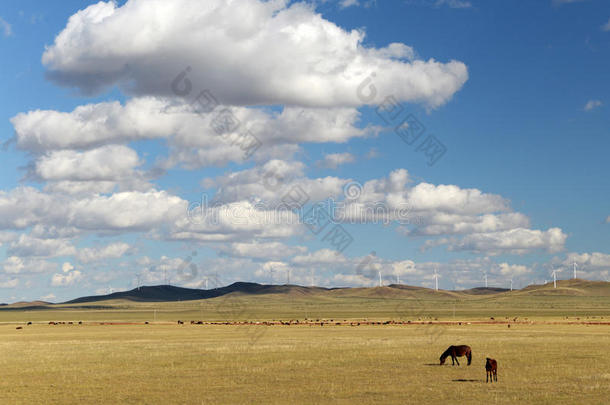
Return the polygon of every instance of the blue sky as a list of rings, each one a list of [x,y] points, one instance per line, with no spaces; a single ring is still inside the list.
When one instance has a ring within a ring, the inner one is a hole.
[[[490,285],[507,286],[511,277],[520,286],[549,279],[552,268],[564,269],[560,277],[569,277],[575,262],[582,278],[605,280],[609,276],[610,184],[608,177],[610,66],[610,5],[601,0],[517,2],[497,1],[427,1],[272,3],[245,0],[232,3],[181,1],[171,3],[131,1],[113,4],[78,1],[2,3],[0,10],[1,77],[0,123],[3,169],[0,175],[0,301],[43,298],[58,301],[81,295],[135,287],[137,273],[144,284],[170,283],[194,287],[242,281],[293,283],[332,286],[375,285],[379,271],[384,281],[432,286],[434,268],[440,275],[440,288],[466,288],[481,285],[486,271]],[[308,193],[310,203],[331,199],[354,209],[370,203],[385,207],[389,216],[407,206],[410,223],[359,217],[358,223],[337,222],[354,240],[342,250],[323,239],[330,227],[315,235],[302,223],[239,223],[223,217],[218,224],[188,220],[187,209],[206,195],[224,207],[240,207],[250,219],[262,214],[259,207],[273,207],[295,186]],[[261,141],[261,147],[244,160],[238,145],[221,140],[208,126],[221,108],[202,115],[190,109],[193,96],[205,87]],[[426,128],[423,136],[409,146],[376,113],[390,95],[405,109],[399,119],[411,113]],[[418,146],[430,134],[447,149],[433,166]],[[183,98],[171,91],[170,82],[188,65],[193,91]],[[358,85],[373,72],[377,96],[366,103],[357,94]],[[278,188],[265,187],[261,179],[271,169],[285,178]],[[345,196],[350,184],[356,199]]]

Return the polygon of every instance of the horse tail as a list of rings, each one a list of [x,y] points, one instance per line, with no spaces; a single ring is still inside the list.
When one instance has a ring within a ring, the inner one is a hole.
[[[471,350],[468,350],[467,354],[468,364],[469,365],[471,364],[472,358]]]

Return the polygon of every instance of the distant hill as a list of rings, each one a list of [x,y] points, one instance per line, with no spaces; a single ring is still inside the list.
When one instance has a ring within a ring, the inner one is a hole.
[[[228,286],[206,290],[200,289],[192,289],[168,285],[150,286],[144,286],[136,288],[132,290],[97,296],[88,296],[75,299],[65,302],[65,304],[87,303],[111,300],[125,300],[145,302],[159,302],[182,301],[205,299],[213,298],[233,293],[250,294],[289,294],[306,295],[330,290],[329,289],[318,287],[303,287],[295,285],[264,285],[256,283],[242,282],[237,282]]]
[[[229,294],[240,295],[265,295],[272,294],[290,297],[319,297],[331,299],[343,298],[390,299],[410,298],[421,299],[467,299],[505,298],[521,296],[595,296],[610,297],[610,283],[599,281],[577,280],[562,280],[557,282],[557,288],[553,288],[553,282],[542,285],[531,285],[520,290],[511,291],[507,289],[491,287],[486,288],[480,287],[460,291],[442,290],[437,291],[428,288],[397,284],[380,287],[361,287],[357,288],[341,287],[337,288],[309,287],[294,285],[269,285],[246,282],[237,282],[227,286],[207,290],[186,288],[168,285],[144,286],[127,291],[116,292],[111,294],[81,297],[62,303],[62,305],[71,304],[87,304],[126,300],[134,302],[169,302],[198,300],[215,298]],[[42,301],[22,302],[1,306],[0,309],[12,310],[23,309],[39,309],[50,308],[53,304]]]
[[[557,280],[557,288],[554,288],[553,282],[541,285],[531,285],[521,290],[518,290],[517,293],[525,295],[551,295],[574,296],[610,296],[610,283],[602,281],[593,281],[578,279],[572,279],[568,280]]]

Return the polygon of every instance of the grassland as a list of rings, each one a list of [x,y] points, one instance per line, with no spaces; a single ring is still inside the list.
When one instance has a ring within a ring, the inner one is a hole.
[[[0,327],[3,377],[0,381],[1,403],[330,403],[452,403],[511,403],[566,404],[575,402],[601,404],[606,403],[610,389],[610,374],[606,353],[610,345],[610,326],[544,325],[522,325],[507,329],[505,325],[443,326],[441,332],[430,333],[429,327],[325,326],[256,327],[238,326],[149,325],[57,326],[36,325],[22,330],[6,326]],[[473,347],[474,358],[472,366],[437,366],[439,354],[451,343],[467,343]],[[485,384],[484,356],[496,357],[499,363],[499,383]],[[255,328],[264,329],[261,335]]]
[[[232,403],[363,403],[467,403],[606,404],[610,393],[610,324],[610,299],[605,285],[580,285],[565,283],[560,292],[543,289],[496,294],[459,294],[421,290],[396,291],[384,289],[367,289],[319,294],[294,293],[251,296],[234,294],[207,300],[164,303],[110,301],[77,305],[58,305],[36,310],[10,309],[0,310],[0,366],[4,372],[0,384],[0,403]],[[410,325],[311,326],[213,325],[176,325],[176,319],[241,320],[306,319],[344,320],[401,319],[414,320]],[[472,366],[437,366],[440,353],[450,344],[470,344],[474,355]],[[497,358],[499,365],[499,383],[485,384],[484,357]],[[47,325],[49,321],[84,321],[83,325]],[[494,316],[496,324],[478,324]],[[109,325],[110,321],[138,324]],[[445,320],[456,324],[438,324]]]

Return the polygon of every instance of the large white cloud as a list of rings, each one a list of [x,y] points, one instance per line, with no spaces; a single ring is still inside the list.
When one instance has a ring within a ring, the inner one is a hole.
[[[30,187],[19,187],[9,192],[0,192],[0,228],[13,229],[22,229],[36,225],[43,234],[45,229],[54,229],[97,232],[112,231],[148,231],[156,227],[170,223],[179,217],[186,215],[188,203],[180,198],[163,191],[152,190],[145,192],[119,192],[109,196],[95,195],[79,198],[66,195],[46,193]]]
[[[392,171],[387,177],[368,181],[361,185],[349,179],[330,177],[313,179],[305,176],[303,163],[272,160],[261,166],[231,173],[212,179],[206,179],[203,183],[207,187],[215,186],[220,190],[213,198],[222,203],[242,201],[256,195],[261,207],[274,208],[281,204],[284,197],[296,187],[303,191],[311,203],[330,198],[334,199],[334,218],[336,222],[355,223],[381,223],[386,224],[397,221],[403,225],[398,228],[401,233],[411,236],[438,236],[467,235],[463,238],[443,238],[429,241],[426,246],[449,245],[450,250],[466,250],[496,254],[500,252],[521,254],[537,249],[545,249],[552,252],[561,250],[567,236],[558,227],[544,231],[529,229],[530,219],[522,213],[512,212],[508,201],[500,195],[485,193],[477,189],[465,189],[455,185],[437,185],[422,183],[412,185],[407,171],[403,169]]]
[[[123,145],[109,145],[82,152],[73,150],[61,150],[51,151],[39,157],[34,161],[31,176],[36,180],[46,182],[45,190],[53,192],[71,194],[88,194],[109,193],[116,190],[125,191],[144,191],[154,188],[146,179],[146,174],[135,168],[141,164],[136,151]]]
[[[110,145],[84,152],[79,152],[71,150],[54,151],[43,156],[35,162],[35,174],[45,181],[54,180],[99,181],[120,179],[133,174],[133,169],[140,164],[137,153],[132,149],[125,146],[115,145]]]
[[[167,136],[175,130],[176,121],[184,117],[178,114],[172,117],[170,106],[164,101],[153,98],[143,98],[128,101],[124,106],[117,102],[108,102],[79,106],[71,112],[61,112],[53,110],[35,110],[19,114],[11,119],[17,136],[16,141],[19,148],[34,152],[44,152],[49,150],[94,148],[112,143],[121,143],[141,139],[153,139]]]
[[[259,239],[265,239],[288,238],[300,234],[303,230],[298,214],[288,210],[279,210],[260,206],[250,201],[239,201],[225,204],[205,206],[201,210],[201,205],[189,210],[189,215],[179,216],[172,225],[169,234],[170,238],[176,240],[207,242],[220,242]]]
[[[171,81],[187,65],[191,67],[189,80],[195,88],[209,88],[224,103],[233,105],[274,104],[317,106],[355,106],[369,103],[357,95],[357,88],[370,73],[376,73],[374,86],[380,95],[393,95],[402,101],[420,102],[432,107],[443,105],[468,79],[467,67],[457,60],[446,63],[413,59],[414,51],[404,44],[394,43],[384,48],[368,48],[363,46],[364,33],[358,30],[346,31],[315,12],[311,6],[304,3],[288,4],[284,1],[234,0],[210,0],[203,3],[195,0],[131,0],[119,7],[111,2],[100,2],[74,14],[52,44],[45,50],[42,60],[50,71],[49,76],[59,83],[80,88],[83,92],[96,92],[118,83],[133,94],[172,95]]]
[[[344,185],[351,180],[329,176],[321,178],[309,178],[305,176],[305,165],[301,162],[273,159],[259,166],[239,171],[234,171],[212,179],[205,179],[202,184],[207,187],[217,187],[218,191],[214,198],[219,201],[226,202],[235,202],[249,199],[253,197],[261,202],[261,205],[274,208],[281,204],[282,200],[294,187],[298,187],[305,192],[311,202],[323,200],[330,197],[337,198],[342,194]]]
[[[244,161],[244,152],[241,143],[230,141],[247,130],[261,142],[255,156],[258,160],[280,155],[285,158],[298,150],[297,144],[308,142],[345,142],[353,138],[376,134],[378,127],[359,128],[360,113],[355,108],[313,108],[285,107],[280,111],[258,108],[232,107],[231,113],[239,122],[239,126],[229,133],[219,136],[213,125],[222,107],[210,112],[198,111],[198,104],[188,106],[178,105],[166,99],[144,97],[129,100],[123,105],[117,102],[108,102],[81,106],[68,113],[51,110],[36,110],[18,114],[11,119],[16,135],[16,143],[19,148],[38,154],[47,153],[38,159],[35,169],[39,177],[52,179],[58,177],[57,162],[64,162],[63,169],[81,167],[112,152],[124,157],[121,164],[117,161],[102,173],[97,169],[88,175],[97,179],[109,177],[108,171],[124,170],[139,165],[138,157],[126,147],[101,145],[125,144],[129,142],[147,139],[167,139],[170,152],[163,166],[168,167],[180,165],[190,168]],[[83,153],[73,150],[94,149]],[[88,172],[79,171],[81,179]]]
[[[449,249],[457,251],[466,250],[479,253],[494,254],[500,254],[504,253],[513,254],[524,254],[536,249],[544,249],[552,253],[563,250],[567,236],[560,228],[551,228],[545,231],[519,228],[504,231],[469,234],[460,239],[449,241]]]

